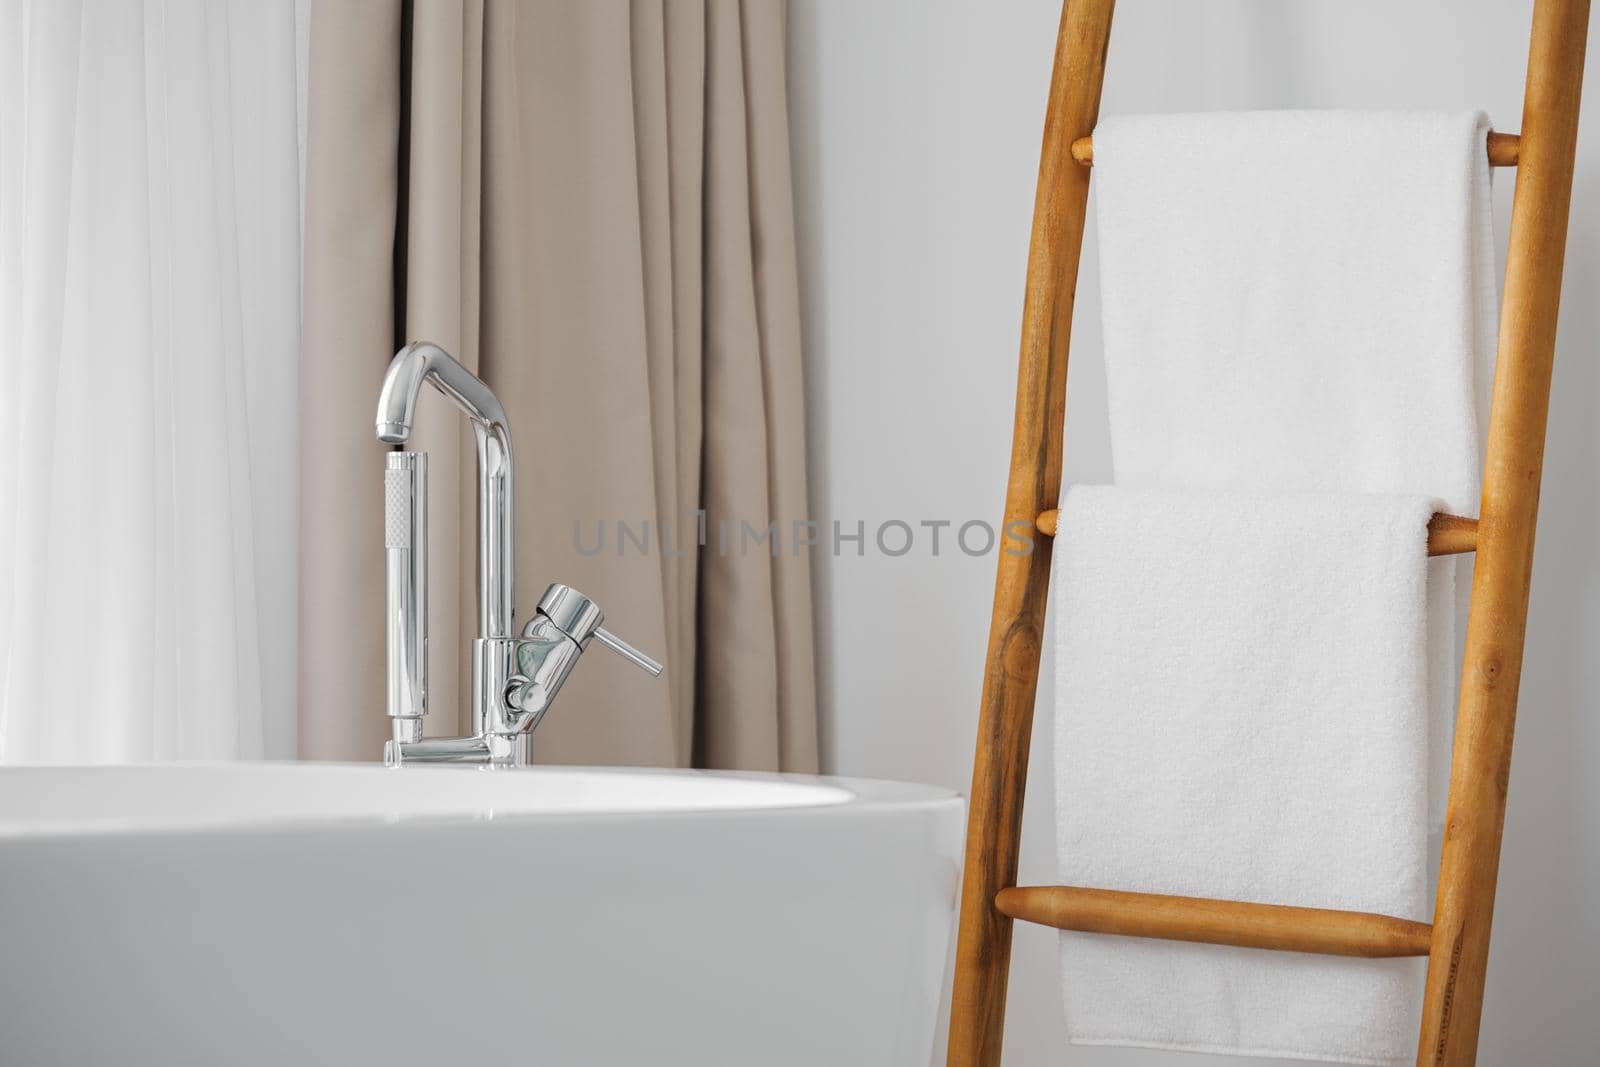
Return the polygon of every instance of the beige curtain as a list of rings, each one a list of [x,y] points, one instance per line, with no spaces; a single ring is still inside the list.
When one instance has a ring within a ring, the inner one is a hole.
[[[509,412],[515,441],[518,622],[550,581],[563,580],[597,599],[611,628],[667,661],[668,674],[654,681],[595,646],[539,729],[534,748],[542,761],[815,771],[817,755],[809,565],[793,531],[806,514],[802,380],[780,0],[489,0],[316,3],[312,16],[302,388],[301,755],[311,758],[373,759],[384,741],[380,449],[371,431],[377,389],[391,353],[406,339],[438,342],[492,385]],[[455,733],[463,724],[475,584],[475,456],[460,416],[441,398],[429,396],[410,447],[431,451],[430,732]],[[776,522],[779,543],[748,536]]]

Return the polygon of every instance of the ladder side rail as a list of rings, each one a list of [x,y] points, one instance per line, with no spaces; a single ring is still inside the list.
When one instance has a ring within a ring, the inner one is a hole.
[[[1438,893],[1435,907],[1417,1065],[1467,1067],[1475,1062],[1497,878],[1524,640],[1573,172],[1589,0],[1535,0],[1523,114],[1477,536],[1477,553],[1463,664]]]
[[[1059,28],[1044,131],[1027,270],[1013,443],[974,761],[947,1060],[950,1067],[999,1067],[1013,922],[994,907],[997,892],[1015,884],[1024,793],[1050,567],[1050,540],[1032,537],[1036,516],[1055,505],[1059,493],[1068,348],[1091,174],[1071,159],[1071,141],[1091,133],[1097,120],[1114,0],[1065,0]],[[1019,555],[1019,534],[1032,549]]]

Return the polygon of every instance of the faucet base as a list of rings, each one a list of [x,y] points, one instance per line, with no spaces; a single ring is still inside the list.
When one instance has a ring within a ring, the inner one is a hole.
[[[392,767],[423,763],[467,764],[489,767],[521,767],[529,765],[531,748],[529,735],[501,736],[492,735],[484,736],[445,738],[426,738],[414,741],[387,741],[385,747],[385,763]]]

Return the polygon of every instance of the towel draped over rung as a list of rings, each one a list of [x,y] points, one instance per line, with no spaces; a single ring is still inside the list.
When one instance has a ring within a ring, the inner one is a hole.
[[[1513,167],[1518,165],[1520,150],[1520,135],[1490,131],[1487,135],[1486,147],[1490,165],[1497,167]],[[1070,146],[1070,155],[1074,161],[1084,166],[1092,166],[1094,153],[1092,137],[1085,136],[1074,140]]]

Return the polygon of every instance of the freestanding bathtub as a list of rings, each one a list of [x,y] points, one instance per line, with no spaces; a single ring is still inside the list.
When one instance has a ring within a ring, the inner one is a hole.
[[[502,770],[282,764],[0,769],[0,1064],[39,1065],[609,1065],[927,1065],[958,888],[962,800],[933,787],[808,777],[575,769]]]

